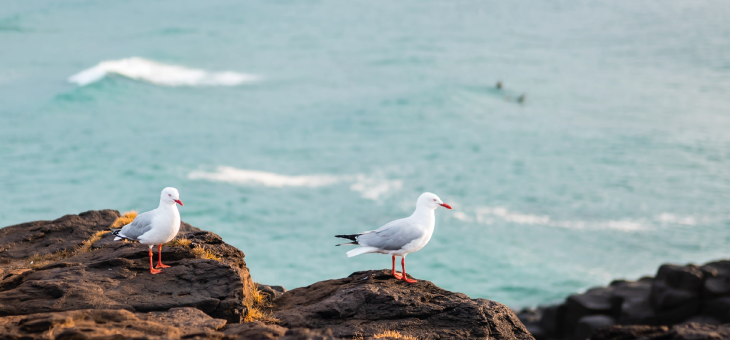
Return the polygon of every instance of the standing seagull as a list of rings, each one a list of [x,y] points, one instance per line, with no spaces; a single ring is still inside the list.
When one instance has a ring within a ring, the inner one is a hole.
[[[181,220],[176,204],[183,206],[183,202],[179,198],[179,193],[177,189],[170,187],[166,187],[161,193],[160,202],[157,209],[138,215],[131,223],[126,225],[120,229],[113,229],[112,234],[117,236],[114,241],[123,239],[132,240],[137,240],[142,244],[149,245],[150,269],[151,274],[157,274],[162,272],[156,268],[168,268],[170,267],[161,263],[161,245],[173,239],[179,231]],[[158,245],[158,262],[157,266],[153,269],[153,256],[152,249],[154,245]]]
[[[392,274],[397,279],[401,279],[409,283],[413,283],[417,281],[406,277],[405,258],[407,254],[417,251],[424,247],[430,240],[434,230],[435,222],[434,210],[441,206],[452,209],[449,205],[445,203],[435,194],[426,192],[419,196],[415,212],[409,217],[393,221],[373,231],[367,231],[359,234],[345,235],[336,235],[336,237],[348,239],[355,242],[344,244],[360,245],[360,247],[347,252],[348,257],[369,253],[379,253],[392,255]],[[402,275],[395,272],[396,255],[402,257]]]

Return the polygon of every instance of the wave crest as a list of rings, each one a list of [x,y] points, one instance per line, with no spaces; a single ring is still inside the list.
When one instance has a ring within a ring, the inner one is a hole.
[[[333,185],[339,183],[350,183],[350,190],[360,193],[361,197],[373,200],[377,200],[382,196],[389,192],[402,189],[402,181],[398,180],[389,180],[366,176],[361,174],[340,176],[330,175],[325,174],[319,175],[301,175],[295,176],[283,175],[264,171],[240,169],[222,166],[217,168],[215,172],[196,171],[189,173],[188,179],[200,179],[242,185],[262,185],[268,187],[280,188],[285,187],[317,187]]]
[[[82,71],[68,78],[69,82],[84,86],[99,81],[109,74],[118,74],[135,80],[144,81],[157,85],[166,86],[234,86],[258,80],[257,76],[229,71],[221,72],[209,72],[204,70],[188,68],[181,66],[165,64],[137,57],[132,57],[118,60],[104,61],[93,67]]]

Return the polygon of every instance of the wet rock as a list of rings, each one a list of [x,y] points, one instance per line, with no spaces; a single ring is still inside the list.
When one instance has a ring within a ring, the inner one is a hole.
[[[630,281],[616,281],[611,284],[612,294],[612,316],[618,319],[619,324],[650,324],[654,322],[655,314],[650,301],[650,296],[652,287],[651,282],[651,278],[645,278],[636,282]]]
[[[648,326],[644,325],[624,326],[614,326],[602,328],[598,330],[591,336],[590,340],[717,340],[730,339],[730,325],[712,325],[692,323],[691,324],[668,326]]]
[[[644,277],[637,281],[616,280],[607,287],[592,289],[583,294],[572,294],[563,304],[541,308],[542,313],[539,321],[540,329],[550,338],[567,338],[576,334],[579,321],[585,316],[600,315],[613,318],[617,325],[642,325],[653,326],[685,324],[689,322],[712,324],[730,322],[730,261],[724,260],[709,263],[700,267],[692,264],[681,266],[668,264],[660,266],[656,277]]]
[[[539,323],[543,317],[542,312],[543,312],[542,308],[528,308],[520,311],[515,314],[523,324],[530,334],[537,339],[541,339],[546,338],[547,334],[542,328]]]
[[[393,330],[422,339],[534,339],[511,310],[502,304],[484,299],[471,299],[463,294],[446,291],[425,280],[410,284],[394,279],[388,270],[355,272],[347,278],[319,282],[309,286],[290,290],[274,301],[274,316],[281,320],[281,326],[292,328],[331,329],[335,337],[353,338],[358,336],[369,337],[387,330]]]
[[[665,311],[675,309],[679,307],[687,309],[693,306],[687,306],[694,300],[698,299],[702,290],[704,282],[704,272],[694,265],[681,266],[675,265],[667,264],[660,267],[656,276],[652,283],[651,301],[655,310],[660,311]]]
[[[586,316],[599,314],[608,315],[612,315],[612,290],[608,288],[593,288],[582,294],[575,294],[568,297],[565,304],[565,315],[563,325],[563,330],[575,330],[580,319]],[[573,333],[567,333],[568,336]]]
[[[726,296],[724,297],[716,298],[705,301],[703,307],[702,314],[710,317],[714,318],[720,322],[725,323],[730,323],[730,296]]]
[[[706,279],[704,284],[703,295],[707,298],[711,298],[723,295],[730,295],[730,261],[716,261],[703,265],[700,269],[704,272]]]
[[[593,332],[602,327],[611,326],[615,324],[615,320],[611,317],[606,315],[592,315],[583,317],[578,321],[573,338],[575,340],[583,340],[589,338]]]
[[[566,308],[564,304],[559,305],[551,306],[542,308],[542,316],[538,324],[543,332],[548,336],[552,336],[559,337],[564,333],[562,328],[565,315],[565,310]]]

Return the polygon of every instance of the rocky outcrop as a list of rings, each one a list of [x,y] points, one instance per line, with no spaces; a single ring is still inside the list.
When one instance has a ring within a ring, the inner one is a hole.
[[[214,319],[197,309],[189,308],[174,308],[163,312],[133,313],[127,310],[89,309],[49,313],[39,313],[27,315],[0,317],[0,339],[85,339],[94,338],[117,339],[134,338],[157,339],[175,339],[200,337],[205,338],[222,338],[224,334],[219,332],[226,324],[226,320]]]
[[[706,324],[690,323],[688,324],[670,326],[648,326],[644,325],[638,326],[616,326],[601,328],[594,333],[590,340],[700,340],[704,339],[711,340],[717,340],[730,339],[730,325],[714,325]]]
[[[655,277],[646,277],[636,281],[614,281],[607,287],[593,288],[582,294],[570,295],[563,304],[539,308],[535,310],[524,310],[517,314],[538,339],[585,339],[600,330],[615,325],[612,329],[617,331],[638,332],[640,328],[622,328],[617,325],[671,326],[694,321],[712,325],[717,325],[730,322],[730,261],[718,261],[699,266],[691,264],[684,266],[669,264],[661,265]],[[691,328],[650,328],[651,332],[683,332]],[[667,339],[683,339],[674,335],[667,335]],[[712,339],[712,337],[700,338],[699,339]]]
[[[85,212],[79,215],[68,215],[54,221],[34,222],[0,229],[6,237],[2,239],[0,257],[6,264],[0,284],[0,316],[18,315],[88,309],[121,309],[133,312],[165,311],[180,307],[193,307],[213,317],[236,323],[241,322],[246,312],[246,293],[252,289],[252,283],[241,251],[224,243],[218,235],[185,225],[179,236],[192,242],[162,248],[164,263],[171,266],[158,275],[149,274],[149,259],[146,246],[129,242],[114,242],[111,234],[103,234],[83,252],[71,252],[71,256],[36,267],[28,260],[78,248],[100,231],[106,231],[119,214],[113,210]]]
[[[57,220],[33,222],[0,229],[0,339],[242,339],[290,340],[379,339],[465,339],[528,340],[533,338],[511,310],[499,303],[483,299],[471,299],[463,294],[446,291],[427,281],[410,284],[395,279],[385,270],[358,272],[342,279],[325,281],[289,291],[280,286],[259,285],[256,293],[241,251],[227,244],[217,235],[183,223],[177,240],[162,247],[163,262],[171,267],[156,275],[150,274],[147,247],[136,243],[113,240],[108,230],[120,214],[112,209],[65,216]],[[271,323],[244,322],[256,316]],[[269,316],[265,308],[280,320],[279,325]]]
[[[0,317],[0,340],[38,339],[59,340],[82,339],[148,339],[152,340],[161,339],[255,340],[335,340],[330,331],[299,329],[288,329],[275,325],[268,325],[258,322],[227,325],[225,320],[212,318],[196,308],[186,307],[172,309],[162,312],[134,313],[124,310],[92,309],[47,313],[39,313],[27,315]]]
[[[321,329],[331,329],[335,336],[345,338],[366,337],[392,330],[421,339],[534,339],[509,308],[496,302],[484,299],[471,299],[464,294],[445,291],[427,280],[411,284],[395,279],[387,270],[355,272],[347,278],[319,282],[309,286],[290,290],[274,301],[274,315],[281,321],[281,326]]]

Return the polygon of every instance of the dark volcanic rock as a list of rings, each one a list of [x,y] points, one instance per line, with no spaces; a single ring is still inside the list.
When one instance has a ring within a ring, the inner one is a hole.
[[[134,313],[124,310],[105,309],[91,310],[80,310],[50,313],[39,313],[27,315],[0,317],[0,339],[87,339],[91,338],[102,339],[170,339],[191,338],[220,339],[225,335],[218,331],[226,325],[226,320],[215,319],[194,308],[175,308],[164,312]]]
[[[504,305],[485,299],[471,299],[463,294],[446,291],[425,280],[410,284],[394,279],[387,270],[355,272],[347,278],[319,282],[310,286],[290,290],[274,301],[274,315],[281,320],[282,326],[322,329],[329,328],[336,337],[352,338],[358,336],[369,337],[387,330],[393,330],[423,339],[534,339],[511,310]]]
[[[726,295],[730,295],[730,261],[715,261],[707,264],[699,268],[705,273],[706,280],[704,284],[704,289],[703,291],[705,298],[711,298]]]
[[[163,262],[171,267],[156,275],[150,274],[147,246],[129,242],[113,242],[112,234],[107,234],[92,245],[90,250],[38,268],[7,270],[0,283],[0,316],[17,315],[87,309],[121,309],[133,312],[165,311],[178,307],[194,307],[211,316],[236,323],[241,321],[246,311],[243,301],[249,297],[245,293],[253,287],[242,251],[224,243],[218,235],[186,225],[185,230],[196,230],[181,235],[192,241],[192,245],[171,247],[163,246]],[[29,256],[36,253],[47,254],[62,247],[75,247],[97,231],[107,230],[119,213],[107,210],[99,212],[88,212],[77,216],[69,215],[52,222],[33,222],[1,229],[15,242],[5,243],[5,257],[21,262],[23,256]],[[193,251],[194,246],[202,247],[222,260],[200,259]],[[32,242],[21,241],[24,228],[26,233],[32,235]],[[69,236],[64,239],[61,234]]]
[[[586,316],[600,314],[612,314],[611,290],[606,288],[595,288],[589,290],[583,294],[575,294],[568,297],[565,304],[566,309],[562,328],[568,330],[574,330],[580,319]]]
[[[580,319],[576,327],[573,339],[580,340],[586,339],[592,335],[594,331],[602,327],[615,325],[615,321],[612,317],[604,315],[592,315],[588,316],[585,316]]]
[[[539,324],[540,338],[550,338],[559,339],[584,337],[590,329],[596,329],[596,320],[603,321],[615,320],[617,325],[630,325],[665,326],[700,323],[712,325],[730,322],[730,261],[723,260],[709,263],[700,267],[692,264],[684,266],[665,264],[660,267],[655,277],[646,277],[636,281],[614,281],[607,287],[594,288],[583,294],[575,294],[570,296],[565,303],[555,306],[540,307],[541,316],[539,321],[530,320],[530,325]],[[694,329],[685,327],[671,330],[677,334]],[[625,328],[639,333],[643,328]],[[644,328],[655,333],[659,327]],[[581,327],[579,320],[590,320]],[[667,339],[674,339],[676,335],[667,334]],[[593,318],[586,318],[594,315],[599,317]],[[665,330],[670,332],[670,327]]]
[[[615,281],[611,283],[610,288],[611,288],[612,316],[617,319],[619,324],[653,324],[655,315],[650,300],[651,288],[652,290],[651,278],[644,278],[636,282],[628,281]]]
[[[638,325],[634,326],[613,326],[599,329],[591,336],[590,340],[717,340],[730,339],[730,325],[713,325],[690,323],[690,324],[671,326],[642,326]]]
[[[287,290],[282,286],[272,286],[260,284],[258,284],[257,287],[259,291],[260,292],[268,296],[269,297],[269,301],[272,301],[284,294]]]
[[[10,226],[0,229],[0,266],[7,265],[16,260],[25,259],[35,254],[44,255],[67,249],[72,249],[91,237],[98,231],[108,230],[110,225],[120,216],[119,212],[112,210],[102,210],[100,211],[89,211],[76,215],[67,215],[53,221],[39,221]]]
[[[697,266],[693,265],[682,266],[667,264],[660,267],[656,276],[652,283],[651,301],[656,311],[669,311],[677,308],[681,308],[685,310],[695,309],[691,315],[696,314],[696,310],[699,306],[698,304],[687,306],[698,299],[702,291],[704,280],[704,273]]]
[[[332,334],[331,330],[312,330],[299,328],[297,329],[289,329],[276,325],[270,325],[259,322],[252,322],[250,323],[245,323],[232,325],[224,331],[227,339],[236,340],[332,340],[337,339]]]

